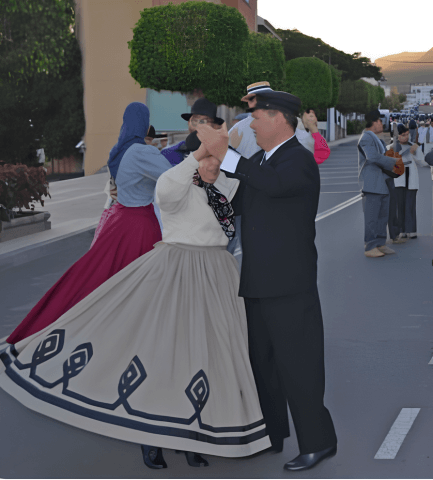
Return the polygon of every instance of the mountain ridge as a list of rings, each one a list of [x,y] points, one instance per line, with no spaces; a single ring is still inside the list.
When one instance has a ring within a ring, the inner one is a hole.
[[[387,85],[391,86],[408,85],[416,83],[433,83],[433,49],[432,48],[426,52],[402,52],[385,56],[376,59],[375,64],[381,68],[384,76],[387,80]],[[432,63],[401,63],[399,62],[432,62]]]

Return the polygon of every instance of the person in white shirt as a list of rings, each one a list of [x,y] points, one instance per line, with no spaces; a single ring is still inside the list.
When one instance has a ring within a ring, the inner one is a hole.
[[[405,173],[399,177],[394,179],[395,189],[397,200],[397,217],[399,232],[401,238],[417,238],[416,200],[417,192],[419,188],[419,182],[418,167],[429,167],[428,163],[425,162],[423,153],[421,147],[417,144],[409,141],[409,137],[410,133],[408,128],[399,123],[398,128],[398,140],[402,148],[398,153],[403,156],[403,161],[411,161],[410,165],[405,165]],[[389,150],[391,145],[386,148]]]

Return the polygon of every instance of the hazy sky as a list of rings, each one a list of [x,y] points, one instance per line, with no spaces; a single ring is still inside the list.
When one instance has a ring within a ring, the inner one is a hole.
[[[418,5],[412,12],[409,2],[404,9],[393,7],[393,1],[377,1],[365,0],[361,2],[352,2],[348,0],[258,0],[258,15],[269,21],[275,28],[288,29],[297,29],[304,34],[318,38],[335,48],[350,54],[356,52],[360,52],[374,62],[377,58],[406,51],[413,52],[425,52],[433,47],[433,42],[430,38],[427,21],[424,29],[418,17],[422,15]],[[426,3],[425,16],[426,21],[429,15]],[[411,31],[410,22],[414,22],[415,31]],[[367,32],[374,32],[373,36]],[[409,17],[404,19],[404,14]]]

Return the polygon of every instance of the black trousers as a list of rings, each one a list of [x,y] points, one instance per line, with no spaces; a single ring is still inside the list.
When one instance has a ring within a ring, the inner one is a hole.
[[[301,454],[313,453],[335,445],[337,440],[333,423],[329,412],[323,403],[325,386],[323,323],[318,292],[316,288],[310,292],[282,297],[261,299],[245,298],[248,325],[250,360],[258,391],[260,403],[272,445],[277,450],[281,450],[284,438],[289,435],[287,413],[288,403],[293,420]]]
[[[393,240],[397,238],[400,232],[398,220],[397,195],[393,177],[392,179],[390,176],[386,181],[389,190],[390,198],[389,212],[388,223],[388,229],[390,238]]]
[[[398,211],[398,215],[399,233],[417,233],[416,205],[417,190],[410,190],[406,187],[396,187],[396,191]]]

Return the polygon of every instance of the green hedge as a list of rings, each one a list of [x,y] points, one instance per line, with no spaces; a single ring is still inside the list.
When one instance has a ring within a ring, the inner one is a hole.
[[[281,42],[270,34],[265,34],[250,32],[248,41],[245,45],[244,64],[244,71],[245,77],[243,83],[243,88],[241,98],[246,92],[247,85],[261,81],[268,81],[272,89],[279,91],[284,90],[286,84],[285,80],[286,75],[284,50]]]
[[[337,105],[338,110],[345,114],[354,112],[357,113],[365,114],[374,109],[378,109],[378,104],[384,99],[384,91],[382,87],[372,85],[369,83],[362,80],[357,80],[355,81],[349,80],[347,81],[343,81],[341,85],[340,94]]]
[[[179,5],[172,4],[145,9],[140,13],[141,17],[133,31],[133,38],[128,44],[131,51],[130,73],[142,88],[151,88],[157,91],[166,90],[187,93],[200,88],[208,99],[219,105],[224,104],[234,106],[239,104],[239,94],[245,90],[244,79],[244,48],[249,38],[249,30],[244,18],[236,8],[204,2],[186,2]]]
[[[348,135],[353,134],[360,134],[364,130],[366,126],[366,122],[365,121],[355,120],[348,120],[347,123],[347,133]]]
[[[332,96],[329,108],[332,108],[337,106],[341,85],[342,72],[338,70],[334,67],[331,64],[329,67],[331,72],[332,82]]]
[[[286,62],[286,91],[300,98],[302,102],[302,109],[312,108],[315,109],[326,109],[331,105],[332,99],[332,76],[331,71],[326,63],[317,58],[311,57],[301,57]]]

